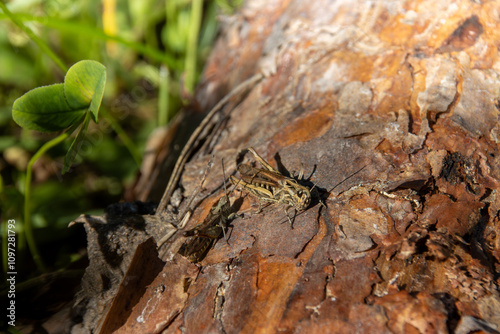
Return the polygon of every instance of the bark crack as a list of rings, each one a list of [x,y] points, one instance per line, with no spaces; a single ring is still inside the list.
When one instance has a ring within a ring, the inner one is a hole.
[[[219,321],[220,327],[222,333],[226,333],[223,321],[222,320],[223,313],[224,309],[223,309],[225,301],[225,291],[224,282],[220,282],[219,286],[217,288],[214,300],[214,305],[213,318]]]
[[[297,259],[300,255],[304,253],[304,252],[308,247],[309,244],[322,232],[320,228],[320,223],[319,219],[321,212],[321,205],[320,205],[316,216],[317,228],[316,232],[304,245],[301,249],[294,257],[294,259]]]

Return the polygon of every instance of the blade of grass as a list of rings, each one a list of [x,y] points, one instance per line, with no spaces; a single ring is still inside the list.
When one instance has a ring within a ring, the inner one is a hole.
[[[170,120],[169,109],[169,95],[170,75],[168,70],[165,66],[161,66],[159,72],[159,81],[158,104],[158,126],[166,126]]]
[[[203,5],[203,0],[193,0],[192,3],[190,25],[188,37],[185,65],[186,76],[185,79],[185,85],[187,90],[192,93],[193,92],[196,78],[196,68],[198,48],[198,38],[201,24]]]
[[[69,133],[64,133],[44,144],[35,154],[30,160],[27,167],[25,185],[25,192],[24,215],[24,225],[27,243],[34,260],[36,264],[38,269],[42,272],[46,272],[46,268],[38,251],[34,237],[32,228],[31,223],[30,200],[31,189],[32,171],[33,166],[36,161],[46,152],[51,148],[63,141],[68,137]]]
[[[107,35],[103,30],[90,25],[83,24],[75,22],[71,22],[52,17],[46,17],[34,16],[26,14],[16,14],[17,19],[21,22],[28,21],[32,21],[40,23],[45,26],[69,33],[73,34],[76,36],[89,36],[96,39],[107,41],[114,41],[126,46],[135,51],[154,60],[165,64],[170,68],[176,68],[180,66],[179,61],[161,51],[143,44],[130,41],[118,36]]]
[[[101,112],[102,117],[108,122],[112,128],[117,134],[133,158],[139,168],[140,168],[142,160],[141,156],[133,142],[123,129],[108,112],[104,109],[102,109]]]
[[[32,30],[25,26],[21,19],[16,15],[9,11],[9,10],[3,2],[4,1],[0,1],[0,8],[9,19],[14,23],[34,41],[40,49],[50,57],[59,67],[63,72],[67,72],[68,68],[56,54],[49,48],[47,44],[38,37]]]

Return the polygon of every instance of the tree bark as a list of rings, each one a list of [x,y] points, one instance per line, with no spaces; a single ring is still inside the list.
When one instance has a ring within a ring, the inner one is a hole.
[[[232,205],[245,215],[232,221],[227,243],[221,238],[197,266],[176,253],[185,238],[178,232],[159,251],[164,264],[158,274],[140,285],[141,294],[132,302],[109,307],[95,323],[102,332],[137,333],[275,333],[279,332],[326,333],[469,333],[475,331],[495,333],[500,329],[500,284],[499,159],[499,91],[500,2],[444,1],[268,1],[248,0],[237,14],[224,18],[224,27],[206,68],[196,96],[197,106],[206,113],[237,85],[260,71],[265,77],[220,111],[219,122],[195,149],[182,172],[180,184],[184,196],[178,212],[187,207],[187,199],[196,190],[212,153],[216,162],[209,171],[186,229],[201,222],[223,193],[222,158],[227,176],[236,174],[237,163],[251,159],[238,153],[251,146],[275,167],[291,174],[304,168],[307,185],[315,187],[327,206],[321,206],[317,198],[306,211],[296,213],[292,230],[281,205],[268,206],[256,214],[257,199],[235,191],[230,197]],[[147,223],[161,226],[151,234],[158,243],[169,222],[175,223],[177,218],[167,214],[177,204],[173,203]],[[113,324],[103,318],[114,312]]]

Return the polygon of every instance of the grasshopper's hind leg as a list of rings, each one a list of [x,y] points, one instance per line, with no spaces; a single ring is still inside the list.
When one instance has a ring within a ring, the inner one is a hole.
[[[290,224],[290,227],[293,231],[293,222],[289,215],[288,214],[288,209],[292,207],[290,206],[286,207],[285,206],[284,211],[286,216]],[[293,218],[295,221],[295,216],[297,211],[295,209],[295,214]]]

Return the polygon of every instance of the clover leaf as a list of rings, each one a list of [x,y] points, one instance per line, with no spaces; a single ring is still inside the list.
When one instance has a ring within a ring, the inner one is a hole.
[[[54,132],[68,129],[69,134],[79,128],[78,133],[66,155],[62,173],[66,173],[70,167],[77,154],[82,141],[86,133],[91,116],[94,121],[98,122],[98,113],[103,96],[106,79],[106,71],[104,66],[97,61],[83,60],[73,65],[67,72],[63,84],[55,84],[36,88],[26,93],[14,102],[12,112],[14,121],[23,128],[45,132]]]
[[[14,121],[24,128],[34,130],[45,132],[54,132],[63,130],[82,122],[86,113],[91,111],[93,120],[97,122],[98,116],[98,112],[103,96],[106,77],[105,67],[98,62],[90,60],[83,60],[73,65],[68,71],[65,77],[64,84],[57,84],[39,87],[32,90],[26,93],[15,101],[13,106],[12,113]]]

